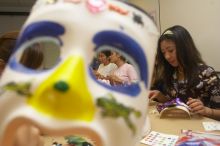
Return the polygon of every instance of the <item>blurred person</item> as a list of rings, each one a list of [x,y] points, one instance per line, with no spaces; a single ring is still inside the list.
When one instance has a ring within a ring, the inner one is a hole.
[[[12,53],[15,46],[16,40],[18,36],[19,32],[17,31],[10,31],[12,32],[8,32],[4,34],[0,37],[0,77],[2,73],[3,72],[6,65],[10,57],[10,56]]]
[[[111,63],[109,58],[111,54],[111,51],[107,50],[105,50],[98,53],[98,59],[100,63],[100,64],[96,72],[95,73],[96,78],[101,80],[105,80],[108,78],[105,78],[111,74],[113,70],[117,69],[117,65],[115,63]]]
[[[35,127],[23,125],[23,126],[20,127],[15,131],[15,135],[14,140],[12,137],[13,142],[13,146],[43,146],[43,140],[38,129]],[[17,37],[18,37],[19,32],[17,31],[11,31],[13,32],[8,32],[4,34],[0,37],[0,77],[5,67],[6,66],[15,46]]]
[[[116,64],[118,67],[117,69],[112,72],[110,76],[108,76],[108,77],[110,81],[111,85],[129,85],[138,81],[138,75],[133,65],[127,63],[125,59],[120,53],[113,51],[111,54],[110,58],[111,62]]]

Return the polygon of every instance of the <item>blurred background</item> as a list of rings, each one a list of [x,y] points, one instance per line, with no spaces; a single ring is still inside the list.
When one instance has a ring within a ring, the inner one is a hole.
[[[149,13],[156,23],[159,31],[162,32],[167,28],[174,25],[181,25],[188,29],[194,39],[195,42],[203,57],[207,64],[214,67],[216,71],[220,71],[219,55],[220,53],[219,49],[220,47],[220,36],[219,38],[220,30],[219,28],[220,24],[220,15],[219,17],[220,9],[220,0],[121,0],[129,2],[141,7]],[[14,30],[19,30],[27,18],[32,6],[36,0],[0,0],[0,35],[7,31]]]

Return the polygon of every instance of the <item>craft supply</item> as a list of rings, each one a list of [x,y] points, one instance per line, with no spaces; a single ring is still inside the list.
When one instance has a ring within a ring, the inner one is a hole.
[[[140,142],[144,144],[146,144],[152,146],[175,146],[176,141],[178,140],[178,136],[176,135],[174,135],[166,134],[154,131],[151,131],[150,134],[149,134],[143,138]]]
[[[203,126],[206,131],[211,131],[220,130],[220,122],[203,122]]]
[[[189,130],[181,130],[181,133],[185,135],[186,136],[182,136],[176,143],[176,146],[220,146],[220,135],[213,133],[202,132]]]
[[[157,109],[160,114],[160,118],[164,118],[164,117],[168,118],[168,117],[185,118],[190,118],[191,116],[190,109],[183,101],[182,102],[180,98],[176,98],[172,100],[164,103],[158,103],[156,106]]]

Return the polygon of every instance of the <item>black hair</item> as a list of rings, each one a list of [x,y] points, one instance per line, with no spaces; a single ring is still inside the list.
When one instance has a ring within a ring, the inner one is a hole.
[[[111,55],[111,51],[109,50],[104,50],[98,53],[103,53],[107,58]]]
[[[16,42],[17,37],[19,33],[18,31],[11,31],[13,32],[8,32],[4,34],[0,37],[0,59],[4,60],[5,63],[7,63],[12,53],[13,53]]]
[[[196,47],[194,42],[190,34],[184,27],[177,25],[175,25],[165,30],[160,37],[158,41],[157,54],[158,52],[158,65],[162,66],[163,71],[162,78],[164,82],[168,88],[171,87],[172,80],[172,76],[176,68],[170,65],[166,59],[161,51],[161,42],[165,40],[170,40],[174,42],[176,46],[176,54],[179,65],[183,68],[184,76],[188,81],[188,85],[189,89],[193,84],[193,80],[192,79],[196,74],[197,73],[199,64],[205,64],[205,63],[202,59],[200,53]]]

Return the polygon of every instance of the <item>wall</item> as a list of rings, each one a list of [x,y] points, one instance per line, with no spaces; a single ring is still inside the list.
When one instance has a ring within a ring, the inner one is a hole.
[[[28,16],[24,16],[10,15],[0,15],[0,35],[1,35],[6,32],[8,31],[15,30],[20,30],[27,17]]]
[[[167,28],[176,24],[181,25],[188,29],[192,36],[198,48],[207,64],[213,66],[215,70],[220,71],[220,49],[220,28],[219,30],[220,24],[220,0],[160,0],[160,19],[161,31],[163,31]]]
[[[220,0],[128,0],[131,2],[143,8],[148,11],[156,10],[156,19],[159,25],[158,28],[163,32],[167,28],[174,25],[181,25],[188,29],[192,36],[204,60],[208,65],[213,66],[215,70],[220,71],[220,63],[219,59],[220,51],[219,52],[220,46],[220,28],[219,30],[220,24]]]
[[[220,51],[218,51],[220,48],[220,36],[217,35],[220,34],[219,25],[220,27],[220,0],[127,0],[130,2],[135,4],[139,6],[148,12],[153,15],[157,23],[158,29],[162,31],[167,28],[174,25],[178,24],[183,26],[187,28],[191,34],[197,46],[201,53],[203,58],[208,64],[212,66],[218,71],[220,71],[220,67],[219,58]],[[0,15],[0,34],[7,31],[16,29],[20,29],[26,18],[26,16],[4,16]]]

